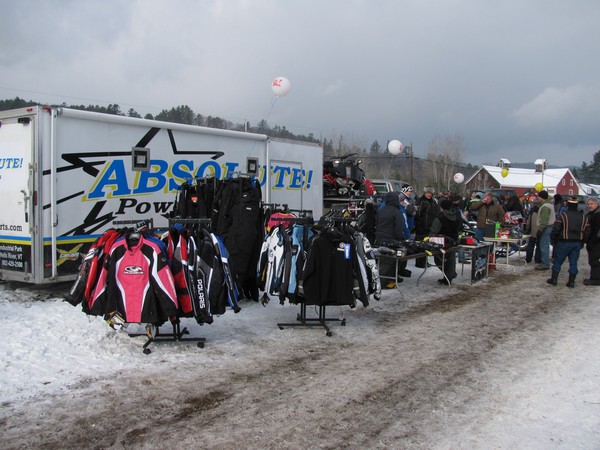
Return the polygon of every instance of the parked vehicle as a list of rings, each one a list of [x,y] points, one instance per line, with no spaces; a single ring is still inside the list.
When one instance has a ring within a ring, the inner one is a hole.
[[[177,190],[182,183],[195,178],[253,176],[261,183],[263,202],[287,204],[290,209],[311,210],[316,218],[322,215],[323,200],[321,179],[323,170],[322,147],[311,143],[273,139],[263,135],[51,107],[29,107],[0,112],[0,279],[40,283],[73,279],[91,243],[116,221],[152,220],[155,228],[166,228]]]
[[[486,190],[482,190],[474,191],[476,195],[479,195],[481,199],[488,193],[492,193],[495,203],[501,203],[501,197],[504,197],[506,199],[517,195],[516,191],[512,189],[488,189]]]
[[[396,192],[400,193],[402,188],[410,184],[402,180],[386,179],[375,179],[371,181],[375,188],[377,194],[384,194],[388,192]]]

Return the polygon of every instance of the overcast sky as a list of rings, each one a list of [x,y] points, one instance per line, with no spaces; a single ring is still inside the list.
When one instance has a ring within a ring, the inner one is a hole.
[[[131,107],[143,115],[188,104],[196,113],[221,117],[236,123],[266,119],[271,126],[280,125],[297,134],[313,133],[317,138],[337,139],[341,133],[346,141],[368,148],[375,139],[383,146],[392,139],[413,143],[415,156],[425,156],[428,144],[436,137],[463,135],[466,162],[495,164],[502,157],[514,162],[529,162],[545,157],[550,165],[580,165],[600,149],[600,0],[437,0],[95,0],[0,0],[0,99],[19,97],[48,103],[119,105],[124,113]],[[292,82],[288,95],[276,99],[271,89],[272,79],[282,75]]]

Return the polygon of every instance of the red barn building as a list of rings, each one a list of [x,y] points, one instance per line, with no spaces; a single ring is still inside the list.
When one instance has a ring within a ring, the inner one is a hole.
[[[514,189],[519,197],[534,189],[539,183],[552,195],[558,193],[565,197],[573,195],[584,194],[584,191],[568,168],[547,169],[545,160],[536,160],[536,169],[511,168],[509,160],[501,159],[497,166],[484,165],[464,182],[468,193],[477,190],[506,189]]]

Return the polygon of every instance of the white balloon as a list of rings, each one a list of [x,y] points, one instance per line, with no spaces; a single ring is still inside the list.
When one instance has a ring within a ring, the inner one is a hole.
[[[391,154],[396,155],[397,155],[402,152],[403,148],[402,143],[398,140],[391,140],[388,144],[388,150]]]
[[[283,97],[289,93],[291,87],[291,83],[287,78],[283,77],[276,77],[272,82],[272,89],[274,94],[279,97]]]
[[[464,180],[464,175],[461,173],[456,173],[453,178],[455,183],[459,184],[463,182]]]

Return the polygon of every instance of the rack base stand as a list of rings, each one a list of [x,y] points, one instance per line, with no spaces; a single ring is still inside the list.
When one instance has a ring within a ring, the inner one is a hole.
[[[129,334],[130,337],[144,336],[148,337],[147,341],[143,344],[142,348],[144,354],[150,354],[152,349],[148,348],[150,344],[157,341],[180,341],[197,342],[197,347],[204,348],[206,338],[200,337],[183,337],[190,333],[185,326],[182,330],[179,321],[172,323],[173,330],[172,333],[161,334],[159,328],[151,324],[146,325],[146,333],[133,334]]]
[[[307,310],[307,306],[304,302],[301,305],[301,312],[297,316],[297,322],[291,323],[278,323],[277,326],[282,330],[286,327],[301,327],[322,326],[326,331],[326,336],[332,336],[333,333],[326,323],[328,321],[339,321],[341,326],[346,326],[346,318],[326,318],[326,305],[319,305],[319,318],[307,318],[306,312]]]

